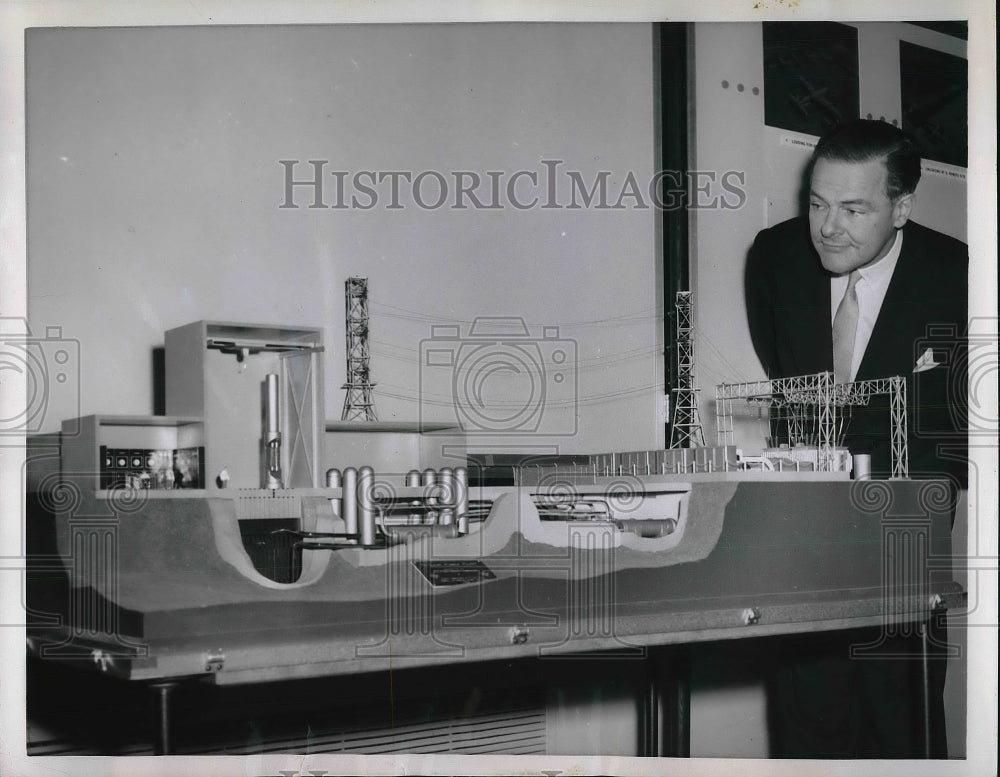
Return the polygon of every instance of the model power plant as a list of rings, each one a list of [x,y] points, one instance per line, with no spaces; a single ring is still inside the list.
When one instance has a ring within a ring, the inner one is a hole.
[[[868,404],[875,395],[888,394],[892,433],[892,477],[907,478],[906,382],[900,377],[837,384],[830,372],[789,378],[719,384],[716,389],[717,446],[706,446],[699,416],[693,354],[694,311],[691,291],[677,293],[677,372],[670,449],[595,454],[517,467],[513,486],[488,486],[470,477],[464,431],[455,424],[430,430],[400,422],[376,422],[369,368],[367,281],[353,276],[346,281],[346,331],[348,378],[343,420],[366,423],[326,423],[323,410],[322,329],[199,321],[166,333],[168,417],[90,416],[82,426],[90,432],[63,445],[63,473],[100,471],[100,478],[81,477],[81,490],[106,499],[114,490],[147,488],[149,503],[181,508],[180,494],[158,493],[187,487],[186,501],[213,512],[220,553],[244,575],[264,586],[295,580],[299,586],[321,574],[327,563],[302,552],[332,550],[348,554],[354,564],[381,563],[372,552],[405,544],[430,554],[486,556],[501,550],[516,533],[533,542],[562,547],[579,531],[602,533],[601,544],[657,554],[682,542],[691,509],[721,518],[709,492],[735,488],[740,482],[841,481],[866,477],[871,466],[842,446],[853,408]],[[115,477],[113,454],[126,444],[139,462],[196,452],[201,475],[177,481]],[[754,415],[766,423],[766,448],[749,455],[736,445],[735,419]],[[302,566],[277,575],[263,561],[246,557],[259,545]],[[385,451],[408,451],[404,459]]]
[[[717,446],[706,446],[699,416],[694,367],[694,309],[691,291],[678,291],[676,297],[677,388],[673,389],[673,411],[669,449],[596,454],[591,456],[588,465],[575,465],[571,470],[589,469],[594,477],[619,477],[623,475],[682,475],[743,472],[831,473],[832,477],[868,477],[870,464],[868,455],[853,455],[842,444],[854,408],[868,405],[874,395],[889,395],[892,478],[908,478],[906,383],[902,377],[837,383],[831,371],[787,378],[717,384],[715,393]],[[767,422],[766,444],[759,455],[746,453],[735,445],[735,418],[754,414]]]

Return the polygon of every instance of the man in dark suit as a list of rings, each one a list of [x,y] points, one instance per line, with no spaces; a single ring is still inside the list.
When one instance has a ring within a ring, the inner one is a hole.
[[[920,175],[920,156],[905,133],[881,121],[853,121],[820,140],[810,162],[808,218],[793,219],[759,233],[749,254],[746,275],[746,307],[753,344],[768,377],[779,378],[833,371],[837,383],[900,376],[906,379],[910,477],[949,477],[956,490],[965,484],[966,381],[963,339],[967,324],[968,251],[964,243],[909,221]],[[844,638],[822,635],[787,642],[771,699],[776,756],[782,757],[854,757],[901,758],[922,756],[919,685],[913,682],[918,660],[850,660],[849,645],[877,640],[877,635],[857,632]],[[869,453],[875,477],[891,474],[889,397],[877,396],[867,406],[852,408],[842,443],[854,454]],[[931,661],[931,757],[945,757],[943,710],[944,660]],[[919,655],[919,645],[904,639],[903,651]],[[900,652],[900,644],[889,644],[888,651]]]

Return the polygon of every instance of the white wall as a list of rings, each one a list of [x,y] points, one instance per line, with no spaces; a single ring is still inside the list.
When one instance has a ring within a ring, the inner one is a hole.
[[[559,436],[529,435],[517,443],[557,445],[570,452],[662,446],[655,409],[662,382],[659,258],[655,252],[656,212],[650,209],[387,209],[388,181],[378,207],[368,210],[310,209],[311,192],[296,189],[297,209],[279,209],[285,195],[283,159],[302,160],[294,175],[308,177],[307,159],[328,160],[326,171],[437,171],[448,177],[455,171],[535,171],[543,181],[535,192],[545,200],[543,159],[558,159],[591,182],[599,170],[610,170],[609,189],[616,192],[629,172],[648,182],[654,166],[651,26],[507,24],[32,30],[27,37],[28,306],[34,333],[56,324],[81,344],[80,412],[152,413],[152,349],[162,345],[164,330],[198,319],[322,326],[326,332],[327,418],[339,419],[344,395],[344,280],[351,275],[369,278],[373,377],[380,420],[418,419],[419,353],[432,324],[469,323],[478,316],[521,316],[536,336],[547,325],[577,344],[579,389],[556,396],[540,429]],[[43,432],[77,412],[75,398],[54,392]],[[450,386],[431,386],[424,417],[450,418]],[[423,200],[434,200],[438,189],[428,178]],[[556,199],[569,202],[565,178]],[[521,186],[517,196],[529,201],[531,186]],[[323,200],[333,202],[331,176]]]
[[[751,345],[744,312],[743,271],[746,254],[757,232],[763,227],[769,180],[764,160],[763,63],[760,24],[697,24],[694,34],[695,71],[693,169],[720,177],[731,170],[743,176],[746,199],[741,208],[709,208],[692,210],[692,283],[695,293],[695,356],[698,384],[701,389],[700,409],[707,442],[714,444],[716,440],[714,390],[717,383],[759,379],[765,377]],[[742,442],[760,430],[737,428],[737,442]]]

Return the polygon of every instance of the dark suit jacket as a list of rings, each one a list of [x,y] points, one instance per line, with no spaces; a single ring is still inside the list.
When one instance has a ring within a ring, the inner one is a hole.
[[[856,378],[860,380],[898,376],[907,378],[909,472],[913,476],[947,475],[965,485],[967,440],[967,378],[965,337],[967,326],[968,249],[964,243],[910,221],[904,226],[902,250]],[[795,218],[759,233],[749,253],[745,278],[747,316],[753,344],[767,375],[774,378],[812,374],[833,369],[830,279],[811,243],[807,218]],[[888,396],[875,397],[869,406],[853,408],[844,441],[852,453],[871,453],[873,473],[891,473],[889,406]],[[918,358],[930,347],[941,366],[921,373],[912,372]]]

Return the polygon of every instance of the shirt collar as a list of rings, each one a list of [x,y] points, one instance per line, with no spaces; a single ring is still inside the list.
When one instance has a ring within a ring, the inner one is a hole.
[[[903,238],[902,229],[898,229],[892,246],[886,256],[874,263],[859,269],[859,273],[862,279],[872,286],[887,286],[893,274],[895,266],[900,256]]]

